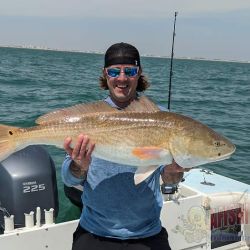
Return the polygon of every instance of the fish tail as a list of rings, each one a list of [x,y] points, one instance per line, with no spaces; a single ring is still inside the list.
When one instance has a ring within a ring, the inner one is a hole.
[[[14,152],[15,152],[16,146],[15,140],[13,140],[18,129],[20,128],[16,127],[15,127],[3,125],[0,124],[0,161],[4,160],[6,158],[11,154]]]

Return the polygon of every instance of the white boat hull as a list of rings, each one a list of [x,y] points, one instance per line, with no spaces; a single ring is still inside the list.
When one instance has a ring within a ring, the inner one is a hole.
[[[179,191],[173,195],[163,195],[164,199],[164,203],[161,215],[161,219],[163,226],[167,228],[170,244],[173,250],[189,249],[196,250],[213,249],[217,250],[236,249],[249,249],[250,243],[250,227],[248,217],[250,220],[249,206],[250,202],[249,185],[236,181],[220,175],[203,172],[199,169],[195,169],[188,173],[185,182],[180,184]],[[59,250],[70,250],[72,243],[72,235],[78,224],[78,220],[56,224],[44,225],[40,227],[36,227],[16,229],[0,236],[0,250],[42,250],[46,249]],[[235,228],[240,231],[235,233],[237,240],[233,241],[229,238],[216,240],[215,236],[225,236],[227,232],[230,228]],[[202,183],[205,176],[205,184]],[[241,215],[240,219],[237,217]]]

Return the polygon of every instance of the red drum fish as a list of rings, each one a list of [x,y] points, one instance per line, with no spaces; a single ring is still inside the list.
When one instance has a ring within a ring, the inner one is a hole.
[[[24,148],[29,145],[40,144],[53,145],[63,149],[63,144],[66,137],[72,137],[72,144],[74,144],[79,133],[87,134],[91,142],[95,143],[94,156],[99,158],[117,163],[138,167],[136,174],[143,174],[142,181],[161,164],[170,164],[174,158],[177,164],[184,168],[191,168],[204,164],[229,158],[231,154],[235,151],[235,147],[229,140],[202,123],[186,116],[170,112],[160,111],[158,107],[146,97],[144,96],[134,101],[125,109],[121,111],[111,107],[103,101],[87,104],[81,104],[71,107],[55,111],[44,115],[37,119],[37,126],[26,128],[21,128],[3,125],[0,125],[0,161],[4,159],[14,152]]]

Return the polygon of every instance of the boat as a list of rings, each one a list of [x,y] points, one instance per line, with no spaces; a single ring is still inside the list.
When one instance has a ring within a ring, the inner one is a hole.
[[[207,169],[197,168],[186,173],[182,182],[177,186],[167,186],[162,184],[161,188],[164,202],[161,214],[162,225],[167,228],[169,236],[169,243],[173,250],[208,250],[213,249],[217,250],[250,249],[250,228],[249,224],[250,216],[249,208],[250,194],[250,185],[238,181],[216,173]],[[40,146],[30,146],[20,151],[15,153],[0,164],[0,188],[1,192],[0,199],[0,233],[0,250],[42,250],[46,249],[59,250],[70,250],[72,243],[72,235],[78,224],[78,220],[55,223],[55,219],[58,213],[58,201],[53,160],[46,150]],[[76,203],[77,197],[72,197],[69,191],[69,198]],[[78,186],[71,189],[82,193]]]

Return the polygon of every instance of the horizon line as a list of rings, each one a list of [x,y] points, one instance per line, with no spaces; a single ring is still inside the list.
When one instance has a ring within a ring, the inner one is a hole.
[[[106,53],[102,51],[88,50],[82,50],[68,49],[64,49],[52,48],[44,46],[28,45],[1,45],[0,43],[0,48],[10,48],[38,50],[50,51],[65,52],[79,53],[94,54],[104,54]],[[185,60],[189,60],[208,61],[227,62],[242,63],[250,63],[250,61],[246,60],[239,60],[227,59],[223,59],[215,58],[211,59],[203,57],[190,57],[186,56],[184,57],[178,56],[180,57],[176,57],[173,59]],[[170,56],[159,55],[147,54],[141,54],[141,57],[163,58],[171,59],[170,58],[172,57]]]

